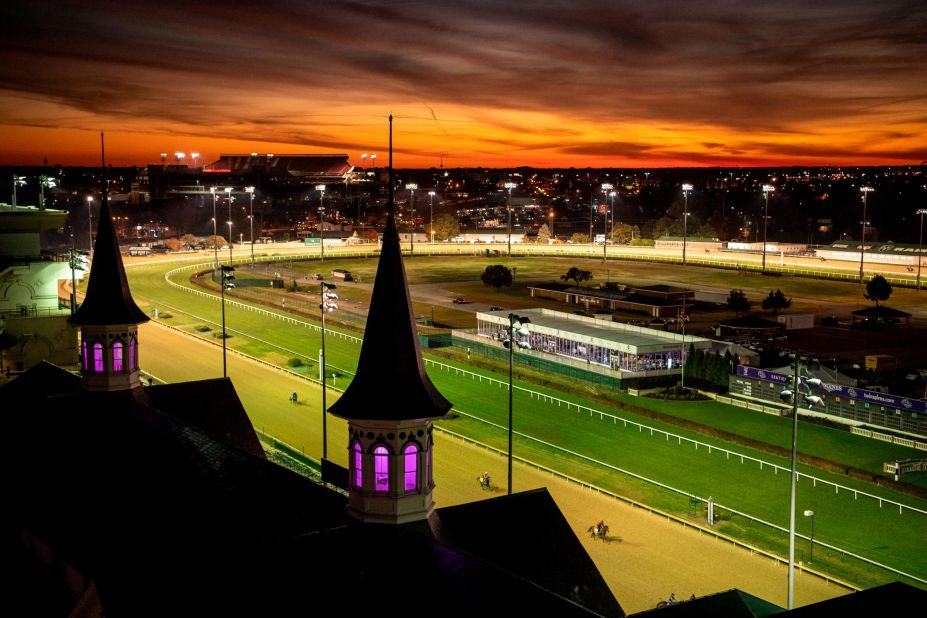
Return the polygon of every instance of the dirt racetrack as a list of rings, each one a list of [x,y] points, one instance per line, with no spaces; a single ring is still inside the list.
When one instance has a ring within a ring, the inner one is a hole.
[[[626,612],[631,613],[651,608],[674,592],[679,599],[737,588],[783,607],[786,603],[787,575],[786,566],[682,525],[516,463],[513,482],[517,491],[547,486],[549,490]],[[228,356],[228,372],[254,424],[295,446],[304,446],[306,454],[318,458],[321,448],[319,413],[321,395],[318,385],[231,352]],[[502,495],[505,490],[506,458],[439,433],[435,453],[436,501],[439,507]],[[152,323],[140,326],[140,367],[160,379],[170,382],[221,377],[221,347]],[[847,590],[796,570],[796,605],[803,605],[843,594]],[[344,465],[344,423],[329,416],[329,456]],[[611,542],[593,541],[584,531],[600,518],[610,525]],[[483,471],[489,471],[499,489],[490,493],[480,489],[475,478]],[[293,407],[287,396],[297,390],[301,404]],[[328,402],[332,404],[336,395],[330,391]]]

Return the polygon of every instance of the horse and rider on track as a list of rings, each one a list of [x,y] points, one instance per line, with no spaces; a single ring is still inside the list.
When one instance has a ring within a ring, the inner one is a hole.
[[[485,472],[478,477],[478,481],[481,489],[486,490],[492,490],[491,480],[490,476],[488,472]]]
[[[593,539],[599,538],[606,542],[607,539],[609,528],[604,522],[604,520],[600,520],[600,521],[593,525],[588,528],[587,532],[591,533],[590,534]]]

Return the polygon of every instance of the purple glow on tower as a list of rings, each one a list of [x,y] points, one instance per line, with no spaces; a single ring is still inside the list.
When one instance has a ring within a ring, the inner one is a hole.
[[[375,484],[374,488],[376,491],[385,492],[389,490],[389,462],[388,451],[385,446],[379,446],[374,449],[374,466]]]
[[[413,491],[417,489],[417,463],[418,449],[415,444],[411,444],[406,447],[404,455],[404,491]]]
[[[87,345],[87,341],[82,341],[81,348],[82,348],[81,353],[82,366],[84,370],[89,370],[89,365],[90,367]]]
[[[128,359],[129,363],[129,370],[133,372],[136,368],[136,340],[134,337],[129,339],[129,357]]]
[[[99,343],[95,343],[93,346],[93,350],[94,372],[99,373],[103,373],[104,371],[103,344]]]
[[[113,343],[113,372],[122,372],[124,369],[124,344],[118,341]]]

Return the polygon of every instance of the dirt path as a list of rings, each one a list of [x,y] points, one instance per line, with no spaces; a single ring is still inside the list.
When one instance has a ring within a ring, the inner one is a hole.
[[[737,588],[784,607],[786,602],[786,567],[704,534],[518,464],[513,474],[516,491],[547,486],[624,609],[629,613],[649,609],[674,591],[679,599]],[[317,457],[321,451],[320,387],[248,358],[229,353],[227,370],[254,424]],[[140,326],[140,367],[169,382],[222,376],[221,348],[151,323]],[[475,477],[486,469],[496,481],[504,484],[506,473],[505,458],[439,433],[436,442],[435,498],[439,507],[496,496],[480,490]],[[803,605],[842,594],[846,591],[810,575],[799,574],[796,579],[796,604]],[[344,423],[329,416],[328,430],[329,456],[340,463],[345,464]],[[611,527],[612,542],[591,541],[584,531],[597,519],[604,519]],[[294,408],[286,396],[297,390],[302,403]],[[329,391],[329,405],[337,395]]]

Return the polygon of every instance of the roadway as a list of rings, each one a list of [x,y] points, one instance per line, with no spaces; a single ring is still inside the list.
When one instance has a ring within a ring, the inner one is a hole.
[[[786,604],[786,566],[657,515],[536,471],[527,466],[515,464],[513,482],[516,491],[546,486],[627,613],[649,609],[672,592],[680,599],[737,588],[781,606]],[[300,377],[235,353],[228,353],[228,372],[254,425],[318,459],[321,453],[321,387]],[[163,381],[172,382],[221,377],[221,346],[178,332],[154,322],[140,326],[140,367]],[[496,483],[505,483],[505,458],[437,431],[435,453],[436,501],[440,507],[501,495],[504,487],[488,493],[480,489],[475,479],[481,471],[489,471]],[[802,605],[844,594],[845,589],[798,570],[796,580],[796,604]],[[346,426],[341,420],[328,416],[328,454],[331,459],[346,466]],[[610,542],[593,541],[585,532],[591,523],[603,518],[612,527]],[[301,404],[294,407],[287,397],[296,390]],[[328,402],[335,401],[337,394],[330,392]]]

